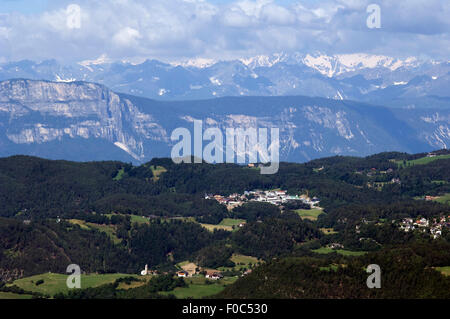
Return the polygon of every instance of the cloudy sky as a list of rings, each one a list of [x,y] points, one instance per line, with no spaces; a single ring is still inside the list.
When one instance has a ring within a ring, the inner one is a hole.
[[[399,57],[412,56],[445,60],[450,60],[450,0],[442,0],[257,0],[71,0],[0,0],[0,62],[15,61],[23,59],[40,60],[51,58],[72,62],[95,58],[104,55],[113,60],[139,61],[148,58],[154,58],[166,61],[179,61],[192,58],[228,59],[280,52],[313,53],[319,51],[329,54],[362,52],[389,55]],[[368,29],[366,21],[369,15],[366,10],[370,3],[378,4],[381,10],[381,28]]]

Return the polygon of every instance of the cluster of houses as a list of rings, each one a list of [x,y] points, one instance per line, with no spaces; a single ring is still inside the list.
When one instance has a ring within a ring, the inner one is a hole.
[[[223,277],[222,273],[214,270],[206,270],[205,273],[205,278],[213,280],[220,280],[218,279],[224,278]],[[181,270],[177,272],[177,276],[183,278],[192,277],[195,273],[194,274],[190,273],[189,272],[184,270]]]
[[[429,220],[425,218],[416,219],[410,218],[404,218],[400,223],[400,229],[406,232],[413,231],[417,229],[421,229],[425,233],[428,229],[434,240],[442,235],[442,229],[446,227],[450,227],[450,216],[443,216],[439,218],[434,218]]]
[[[205,199],[214,199],[220,203],[226,205],[229,210],[241,205],[249,201],[263,202],[267,202],[275,205],[280,206],[289,201],[299,200],[311,206],[315,206],[319,204],[319,199],[315,197],[311,199],[306,195],[288,195],[286,190],[272,190],[268,191],[260,190],[254,190],[252,191],[245,191],[244,194],[239,194],[235,193],[228,196],[208,194],[205,194]]]
[[[335,250],[340,249],[344,249],[344,245],[343,245],[339,243],[332,243],[326,246],[329,248]]]
[[[214,270],[205,270],[204,272],[205,278],[207,278],[213,280],[217,280],[223,278],[223,276],[221,272]],[[191,277],[199,272],[196,271],[198,270],[188,271],[183,269],[176,272],[177,277],[188,278],[186,277]],[[148,265],[145,265],[145,268],[139,273],[143,276],[150,275],[158,275],[159,273],[155,270],[150,270],[148,269]]]

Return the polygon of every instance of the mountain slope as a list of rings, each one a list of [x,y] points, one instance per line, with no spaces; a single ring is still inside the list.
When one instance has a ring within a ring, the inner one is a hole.
[[[272,97],[234,97],[187,101],[159,101],[116,93],[102,85],[84,82],[54,82],[18,79],[0,82],[0,156],[26,154],[54,158],[78,160],[92,160],[113,159],[137,162],[143,162],[157,156],[169,156],[172,145],[170,134],[176,127],[184,127],[193,132],[193,119],[203,120],[204,127],[219,127],[224,134],[226,128],[277,127],[280,131],[280,160],[301,161],[332,155],[362,155],[391,150],[414,152],[422,152],[437,148],[446,148],[450,143],[449,122],[449,111],[445,109],[408,110],[404,109],[394,110],[356,102],[331,100],[298,96]]]
[[[63,65],[54,60],[40,62],[26,61],[11,62],[0,64],[0,80],[16,78],[42,79],[61,82],[84,81],[100,83],[118,92],[145,97],[169,100],[187,100],[229,96],[266,96],[295,95],[318,96],[327,98],[359,100],[371,103],[404,107],[410,105],[406,99],[430,97],[449,97],[450,63],[446,61],[421,60],[413,57],[402,59],[379,55],[357,54],[326,55],[321,53],[309,54],[294,53],[289,55],[280,53],[269,56],[258,56],[226,61],[211,61],[202,59],[173,63],[166,63],[155,60],[147,60],[139,65],[126,62],[112,62],[104,56],[97,60],[85,61],[75,64]],[[433,104],[417,103],[416,107],[427,107],[441,105],[433,98]],[[448,102],[444,106],[450,106]]]
[[[139,161],[145,158],[143,147],[143,140],[167,141],[167,135],[164,129],[154,121],[151,115],[142,113],[132,104],[127,100],[121,99],[118,95],[101,85],[86,83],[74,82],[70,83],[22,80],[0,82],[0,116],[1,120],[0,131],[3,135],[0,153],[5,155],[16,149],[11,144],[24,146],[24,152],[39,155],[47,153],[53,158],[59,154],[64,158],[68,157],[82,159],[105,159],[109,156],[117,157],[120,153],[108,147],[101,141],[107,141],[121,149],[135,160]],[[33,145],[45,145],[49,151],[32,148]],[[64,147],[59,150],[51,150],[59,147]],[[85,157],[84,153],[91,154]]]

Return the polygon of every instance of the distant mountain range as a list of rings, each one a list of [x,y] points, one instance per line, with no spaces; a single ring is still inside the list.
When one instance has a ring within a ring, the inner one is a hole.
[[[139,64],[124,62],[113,62],[103,55],[99,59],[64,65],[52,60],[40,62],[26,61],[13,62],[0,64],[0,80],[19,78],[65,82],[80,81],[100,83],[116,92],[163,100],[188,100],[230,96],[285,96],[300,95],[342,100],[354,100],[387,106],[410,108],[446,108],[450,106],[450,61],[421,60],[416,58],[401,59],[378,55],[360,54],[327,55],[318,53],[314,54],[278,54],[226,61],[216,61],[204,59],[167,63],[151,59]]]
[[[178,127],[185,127],[193,131],[193,119],[202,119],[205,127],[220,127],[223,131],[228,127],[278,127],[280,131],[280,160],[299,162],[331,155],[364,155],[393,150],[414,153],[449,147],[450,139],[450,108],[430,105],[426,108],[389,108],[352,101],[296,96],[227,97],[201,100],[167,101],[156,100],[115,92],[101,84],[82,82],[57,82],[23,79],[0,81],[0,156],[19,154],[34,155],[54,159],[85,160],[109,160],[114,159],[139,163],[147,161],[154,157],[170,156],[170,151],[173,144],[170,140],[171,131]],[[167,66],[167,73],[194,74],[182,67]],[[116,70],[117,77],[127,78],[127,71]],[[152,71],[142,72],[142,77],[148,78],[155,75]],[[157,62],[147,62],[138,67],[150,66]],[[329,77],[315,74],[320,79]],[[243,65],[241,61],[230,65]],[[50,70],[52,63],[47,62]],[[123,68],[133,68],[129,65]]]

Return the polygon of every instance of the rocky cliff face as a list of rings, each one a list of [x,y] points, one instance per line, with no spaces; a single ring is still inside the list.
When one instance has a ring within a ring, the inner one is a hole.
[[[416,152],[448,147],[450,143],[450,112],[444,109],[434,110],[390,109],[353,102],[301,97],[234,97],[209,100],[166,102],[118,94],[101,85],[84,82],[74,82],[66,83],[17,79],[0,82],[0,156],[27,154],[51,158],[61,158],[73,160],[85,160],[114,159],[141,162],[147,161],[156,156],[170,156],[171,145],[170,134],[176,127],[186,127],[192,132],[194,119],[203,120],[204,128],[219,127],[224,133],[226,128],[277,127],[280,131],[280,160],[301,161],[332,155],[363,155],[392,150]]]
[[[280,102],[280,107],[275,110],[269,110],[259,109],[255,101],[248,100],[248,107],[239,109],[230,107],[226,108],[228,112],[224,114],[214,112],[194,117],[189,115],[179,116],[185,123],[182,127],[193,128],[193,120],[203,120],[203,128],[219,127],[223,133],[228,128],[274,127],[279,128],[280,140],[280,156],[282,160],[303,161],[325,156],[344,155],[358,156],[393,150],[412,152],[445,147],[445,143],[438,143],[435,137],[437,128],[430,126],[420,132],[414,130],[412,126],[400,120],[390,110],[382,108],[369,108],[366,113],[355,105],[346,105],[342,103],[329,103],[323,100],[293,98],[291,102],[287,99]],[[417,121],[424,121],[420,118],[410,119],[411,125],[417,125]],[[442,141],[449,141],[449,135],[442,136]],[[445,127],[448,128],[448,121]]]
[[[151,140],[168,142],[167,133],[161,125],[157,123],[151,115],[142,113],[129,100],[121,98],[115,93],[103,86],[97,84],[76,82],[68,83],[55,83],[43,81],[17,80],[0,82],[0,111],[9,123],[5,123],[6,137],[15,144],[41,144],[53,141],[61,141],[63,137],[89,139],[103,139],[122,149],[138,161],[144,160],[144,140]]]

